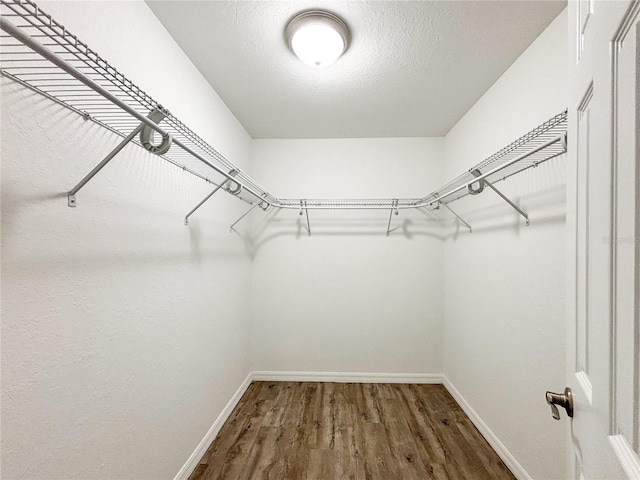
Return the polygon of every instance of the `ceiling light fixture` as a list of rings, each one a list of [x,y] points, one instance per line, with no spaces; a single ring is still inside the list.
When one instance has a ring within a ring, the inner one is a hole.
[[[347,50],[350,40],[350,33],[347,24],[339,17],[327,11],[315,10],[310,10],[299,13],[288,22],[285,31],[285,35],[288,45],[298,58],[306,64],[316,68],[328,66],[336,60]]]

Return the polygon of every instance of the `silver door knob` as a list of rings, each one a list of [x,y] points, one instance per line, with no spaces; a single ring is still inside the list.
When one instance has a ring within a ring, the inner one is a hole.
[[[549,391],[546,392],[546,402],[550,405],[552,413],[553,418],[560,421],[560,414],[557,406],[563,407],[569,417],[573,417],[573,398],[571,389],[568,387],[566,387],[563,394],[554,393]]]

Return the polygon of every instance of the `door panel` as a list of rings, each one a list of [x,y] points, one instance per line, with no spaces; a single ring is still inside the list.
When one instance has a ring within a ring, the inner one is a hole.
[[[638,96],[638,0],[600,1],[569,1],[570,35],[576,44],[570,50],[569,75],[570,95],[569,102],[568,225],[570,234],[569,249],[574,252],[569,265],[568,314],[568,383],[574,392],[575,412],[570,424],[570,451],[567,455],[570,478],[607,479],[640,478],[632,467],[639,443],[638,400],[639,293],[638,241]]]
[[[613,262],[613,280],[612,343],[614,356],[612,427],[612,444],[629,478],[640,478],[640,462],[639,403],[640,373],[639,362],[640,304],[639,300],[640,242],[638,214],[639,179],[640,171],[637,164],[640,160],[638,139],[640,95],[639,89],[640,65],[638,59],[640,38],[638,34],[640,9],[640,3],[636,3],[627,12],[612,42],[613,88],[613,217],[611,243]]]
[[[589,281],[588,268],[590,231],[589,230],[589,197],[590,185],[593,181],[590,171],[592,140],[590,127],[591,111],[593,96],[593,86],[591,82],[578,108],[577,115],[577,148],[576,181],[577,208],[576,217],[576,255],[577,259],[576,284],[576,347],[575,374],[582,391],[590,404],[592,400],[592,387],[589,375],[590,332],[589,325]]]
[[[594,10],[595,4],[595,0],[579,0],[578,7],[578,27],[577,31],[578,35],[577,48],[577,59],[580,59],[584,46],[584,42],[589,20]]]

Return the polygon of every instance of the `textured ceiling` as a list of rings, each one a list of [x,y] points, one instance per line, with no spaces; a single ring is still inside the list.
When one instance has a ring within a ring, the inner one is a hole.
[[[499,77],[566,5],[566,1],[370,1],[305,0],[285,1],[209,1],[147,0],[148,5],[230,108],[253,138],[313,138],[443,136]],[[287,21],[298,12],[311,8],[325,8],[341,16],[353,32],[350,48],[336,63],[324,69],[313,69],[300,62],[287,48],[283,33]]]

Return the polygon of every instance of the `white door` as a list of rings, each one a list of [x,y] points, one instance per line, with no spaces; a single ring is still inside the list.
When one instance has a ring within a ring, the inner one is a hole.
[[[568,346],[568,385],[573,392],[575,410],[569,426],[568,470],[572,479],[640,479],[639,389],[640,303],[640,233],[639,210],[640,144],[638,140],[640,87],[639,34],[640,0],[569,0],[570,29],[569,76],[568,202],[567,221],[569,235]]]

